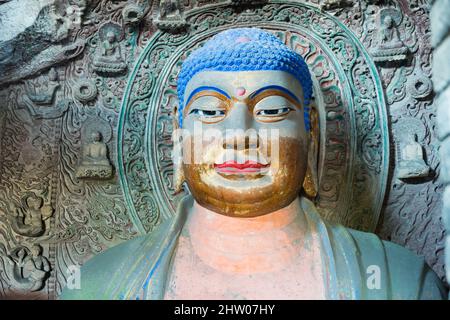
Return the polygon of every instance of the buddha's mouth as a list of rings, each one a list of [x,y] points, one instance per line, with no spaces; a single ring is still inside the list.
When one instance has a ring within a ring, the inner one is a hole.
[[[239,163],[233,160],[227,161],[220,164],[214,164],[214,169],[215,167],[216,172],[224,176],[237,175],[251,175],[253,176],[258,175],[263,175],[269,171],[270,164],[262,164],[256,161],[248,160],[243,163]]]

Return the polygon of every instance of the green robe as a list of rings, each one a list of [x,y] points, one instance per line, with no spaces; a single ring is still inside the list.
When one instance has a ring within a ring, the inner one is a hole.
[[[346,228],[340,225],[331,224],[323,221],[310,201],[302,197],[301,205],[309,224],[315,227],[320,234],[322,248],[324,251],[322,255],[327,299],[444,299],[445,290],[441,281],[422,259],[401,246],[381,240],[375,235]],[[166,281],[172,256],[185,221],[188,210],[193,205],[193,198],[188,196],[180,204],[175,218],[164,223],[153,233],[136,238],[114,247],[92,258],[81,269],[81,289],[65,289],[60,296],[61,299],[163,299]],[[370,268],[375,265],[380,272],[380,286],[370,289],[367,283],[372,273]]]

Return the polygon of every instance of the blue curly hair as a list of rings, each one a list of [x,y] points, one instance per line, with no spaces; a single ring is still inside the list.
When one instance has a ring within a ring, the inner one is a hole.
[[[296,78],[302,86],[304,97],[304,110],[305,128],[309,132],[310,124],[310,110],[309,105],[312,94],[312,79],[307,65],[304,59],[294,51],[288,47],[273,34],[257,28],[237,28],[224,31],[217,34],[205,43],[204,46],[196,50],[184,61],[178,78],[179,116],[179,125],[182,126],[182,111],[185,106],[184,96],[187,84],[194,75],[202,71],[246,71],[275,70],[288,72]]]

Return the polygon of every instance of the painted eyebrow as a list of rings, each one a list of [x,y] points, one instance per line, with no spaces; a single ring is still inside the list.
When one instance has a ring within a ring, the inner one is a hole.
[[[187,106],[192,98],[198,93],[202,91],[214,91],[228,98],[229,99],[231,99],[230,95],[223,90],[216,87],[210,86],[201,86],[192,91],[187,100],[185,104],[185,106]]]
[[[254,92],[250,95],[249,95],[248,99],[252,100],[253,99],[258,95],[265,91],[270,90],[277,90],[282,92],[286,94],[296,101],[297,103],[301,104],[300,100],[289,90],[281,86],[273,85],[269,85],[271,86],[266,86],[259,89]]]

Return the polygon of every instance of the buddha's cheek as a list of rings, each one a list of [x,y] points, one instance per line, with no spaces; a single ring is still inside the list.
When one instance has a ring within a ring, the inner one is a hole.
[[[291,138],[280,138],[279,157],[271,159],[270,173],[259,178],[251,178],[227,179],[216,173],[211,163],[201,164],[183,164],[185,177],[193,196],[199,204],[218,213],[230,216],[251,217],[262,215],[275,211],[288,205],[298,196],[304,177],[306,169],[306,149],[301,141]]]

